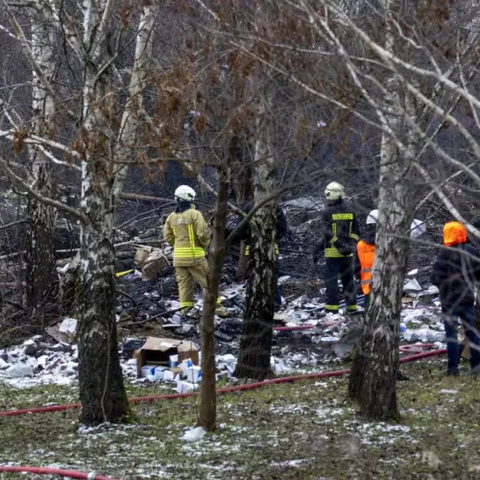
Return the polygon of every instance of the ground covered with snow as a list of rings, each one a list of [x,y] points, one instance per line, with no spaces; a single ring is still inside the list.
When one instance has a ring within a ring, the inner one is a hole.
[[[0,464],[51,466],[88,471],[94,470],[118,479],[167,478],[203,479],[246,478],[264,479],[283,478],[351,479],[403,478],[477,478],[480,470],[480,421],[478,381],[464,375],[454,378],[444,376],[445,359],[418,362],[404,367],[411,380],[398,385],[398,401],[402,417],[400,424],[366,423],[357,417],[354,406],[346,400],[347,378],[277,385],[239,394],[221,396],[218,400],[218,429],[213,435],[194,430],[198,412],[198,402],[196,398],[133,405],[136,423],[123,426],[104,425],[92,430],[78,426],[78,410],[38,415],[29,415],[0,419]],[[73,386],[50,385],[23,389],[20,397],[10,388],[0,387],[1,410],[76,401],[77,393]],[[129,396],[164,392],[158,384],[147,389],[144,385],[129,385]]]

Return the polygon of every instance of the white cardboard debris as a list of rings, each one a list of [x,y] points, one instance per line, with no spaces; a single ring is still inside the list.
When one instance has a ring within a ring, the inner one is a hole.
[[[414,219],[411,224],[411,228],[410,235],[412,239],[413,239],[417,238],[426,233],[427,229],[427,223],[424,221],[416,219]]]
[[[307,352],[298,353],[297,349],[283,346],[272,361],[272,369],[278,375],[294,371],[307,373],[312,368],[318,369],[324,358],[332,359],[329,352],[343,334],[349,322],[342,314],[325,314],[321,311],[324,306],[321,299],[303,295],[284,306],[278,316],[290,326],[313,324],[316,328],[292,334],[310,336],[314,344],[322,344],[320,353]],[[0,380],[16,387],[26,387],[41,384],[71,384],[77,381],[77,349],[75,345],[55,344],[32,356],[25,355],[25,349],[30,346],[39,346],[42,342],[41,337],[36,340],[32,338],[23,345],[0,351]],[[418,299],[419,308],[410,308],[402,310],[402,322],[409,326],[402,337],[405,342],[435,342],[440,347],[445,347],[440,343],[444,338],[443,326],[439,312],[426,305],[422,297],[428,295],[436,295],[435,287],[422,287],[415,278],[405,285],[406,289],[413,286],[412,296]],[[229,354],[217,356],[217,366],[222,373],[216,374],[217,378],[233,376],[236,365],[236,356]],[[191,377],[177,378],[177,392],[192,392],[198,385],[197,372],[188,372],[189,366],[185,365],[185,374]],[[122,360],[122,369],[126,378],[136,381],[136,359]],[[243,299],[245,293],[242,285],[233,285],[222,291],[222,297],[229,298],[239,297]],[[29,367],[22,371],[28,375],[14,378],[8,376],[6,372],[16,365],[25,365]],[[76,320],[68,317],[61,322],[63,330],[72,332]],[[163,381],[172,381],[174,376],[172,370],[163,370]],[[163,305],[168,309],[178,308],[179,302],[168,300]],[[183,322],[180,327],[185,334],[195,326]],[[417,269],[408,273],[412,275],[419,273]],[[196,307],[202,304],[201,300],[197,300]],[[285,334],[278,332],[279,336]]]
[[[408,293],[418,293],[422,291],[423,289],[419,283],[416,279],[413,279],[405,283],[404,288],[403,290]]]
[[[67,317],[61,323],[59,327],[59,331],[62,333],[71,334],[75,333],[75,332],[77,328],[77,320],[73,318]]]
[[[28,365],[24,364],[18,364],[10,366],[6,371],[5,369],[5,375],[9,378],[13,378],[11,379],[18,378],[29,377],[33,377],[34,373],[32,367]]]
[[[439,290],[437,286],[432,285],[428,287],[427,292],[428,295],[437,295],[439,294]]]
[[[1,358],[0,359],[0,370],[5,370],[9,368],[11,366]]]
[[[181,394],[186,393],[191,393],[198,389],[199,385],[179,380],[178,382],[177,380],[177,386],[176,391]]]
[[[186,373],[187,381],[194,384],[198,383],[201,379],[201,375],[202,375],[200,367],[194,365],[190,367],[188,367]]]
[[[180,439],[187,442],[196,442],[202,440],[206,434],[206,431],[202,428],[204,427],[197,427],[187,431]]]

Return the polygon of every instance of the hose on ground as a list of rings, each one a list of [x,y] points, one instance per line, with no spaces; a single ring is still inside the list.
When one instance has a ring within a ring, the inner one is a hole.
[[[243,385],[228,387],[216,390],[217,394],[224,394],[251,390],[275,384],[290,383],[300,381],[343,376],[349,373],[350,369],[343,369],[286,377],[281,377]],[[44,475],[56,475],[75,479],[96,480],[114,480],[109,477],[98,475],[94,472],[87,473],[46,467],[12,466],[0,466],[0,473],[28,473]],[[37,413],[46,413],[82,407],[80,403],[70,404],[0,412],[0,417],[14,416]],[[156,395],[141,397],[135,397],[128,399],[132,403],[149,402],[159,400],[170,400],[182,398],[187,398],[196,395],[196,392],[192,393]],[[407,356],[400,359],[400,363],[406,363],[440,355],[446,353],[446,349],[438,349]]]
[[[74,479],[97,480],[114,480],[110,477],[99,475],[94,472],[89,473],[46,467],[17,466],[0,466],[0,473],[28,473],[42,475],[55,475]]]
[[[328,371],[285,377],[281,377],[257,382],[218,389],[216,391],[217,395],[251,390],[275,384],[290,383],[301,381],[337,377],[345,375],[349,373],[349,369]],[[81,407],[81,403],[71,403],[73,404],[58,405],[6,411],[0,412],[0,417],[8,417],[29,414],[49,413],[63,411]],[[137,403],[154,401],[159,400],[169,400],[193,397],[199,392],[193,392],[191,393],[183,393],[145,396],[143,397],[135,397],[128,399],[132,403]],[[400,363],[406,363],[440,355],[446,353],[446,349],[439,349],[420,353],[400,358]]]

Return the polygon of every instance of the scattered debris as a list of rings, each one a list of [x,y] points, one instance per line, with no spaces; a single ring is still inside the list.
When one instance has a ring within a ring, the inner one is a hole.
[[[447,389],[443,389],[439,391],[439,394],[446,394],[455,395],[459,392],[456,390]]]
[[[149,366],[144,372],[157,366],[164,366],[168,368],[170,364],[170,360],[171,356],[178,356],[178,360],[181,361],[188,359],[197,365],[199,364],[199,354],[197,346],[193,342],[189,341],[177,340],[169,338],[164,338],[148,337],[143,346],[134,353],[137,361],[137,376],[141,379],[144,366]]]
[[[416,279],[412,279],[414,280],[407,281],[404,286],[404,292],[409,293],[417,293],[422,292],[423,289]]]
[[[123,371],[127,380],[134,382],[171,382],[180,392],[193,391],[201,380],[198,324],[203,306],[201,291],[196,292],[195,307],[187,314],[180,314],[176,282],[170,267],[172,251],[160,238],[159,230],[155,228],[148,246],[144,239],[138,239],[116,257],[133,262],[133,270],[125,269],[124,274],[117,279],[118,294],[116,312],[120,334],[126,337],[120,345]],[[344,314],[344,304],[338,314],[327,314],[324,309],[324,283],[314,276],[307,281],[298,278],[288,270],[278,278],[284,301],[280,310],[274,314],[275,327],[284,328],[274,331],[271,364],[273,372],[277,375],[306,373],[350,355],[361,336],[361,315],[353,319]],[[0,379],[16,386],[23,386],[46,383],[72,383],[76,381],[78,356],[75,340],[77,319],[67,317],[46,329],[47,337],[35,337],[22,345],[0,351]],[[402,315],[401,341],[405,344],[434,343],[441,348],[445,340],[438,299],[438,289],[428,283],[429,267],[422,266],[409,271],[405,284]],[[246,290],[244,283],[235,283],[229,275],[228,263],[223,284],[220,288],[220,296],[229,318],[215,318],[215,330],[217,354],[217,378],[232,378],[235,370],[240,336],[242,332]],[[299,210],[311,208],[302,202],[298,205],[294,203],[287,207],[300,216]],[[304,258],[306,254],[299,250],[286,256],[291,259]],[[180,367],[183,361],[190,358],[192,362],[189,371],[183,371]],[[21,367],[10,370],[13,365],[27,365],[32,371]],[[68,263],[76,265],[75,258]],[[147,266],[151,260],[156,266]],[[177,356],[176,365],[171,358]]]
[[[77,319],[67,317],[61,322],[53,326],[46,328],[46,332],[56,340],[61,343],[72,344],[75,340],[77,325]]]
[[[187,442],[196,442],[202,440],[206,434],[206,431],[202,428],[204,427],[197,427],[186,431],[185,433],[180,439]]]

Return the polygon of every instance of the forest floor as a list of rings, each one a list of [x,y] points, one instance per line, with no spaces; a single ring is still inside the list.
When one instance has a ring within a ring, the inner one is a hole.
[[[398,383],[398,402],[402,417],[400,424],[367,423],[358,418],[354,405],[346,401],[347,377],[301,383],[276,385],[242,393],[218,397],[218,430],[191,444],[181,439],[185,431],[195,426],[198,410],[197,398],[133,405],[137,423],[123,426],[105,426],[86,430],[78,427],[78,410],[45,414],[0,418],[0,464],[50,466],[97,472],[119,479],[161,478],[166,479],[275,479],[279,478],[324,479],[423,479],[480,478],[480,380],[470,379],[466,373],[456,378],[444,376],[445,359],[419,361],[402,367],[411,381]],[[44,385],[19,391],[0,386],[0,409],[3,410],[77,401],[77,392],[73,387]],[[129,385],[129,396],[165,393],[165,389]],[[17,478],[13,476],[0,474],[0,478]]]

